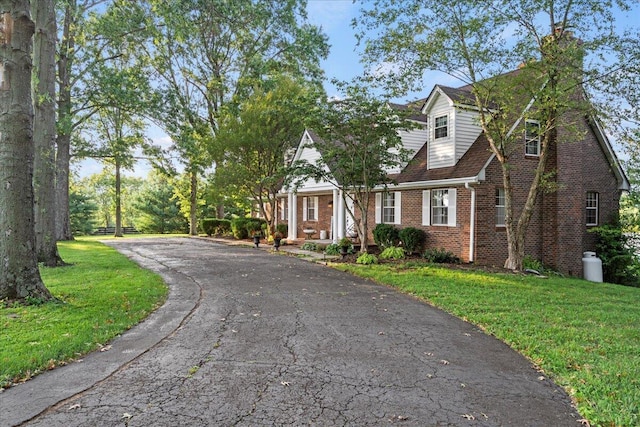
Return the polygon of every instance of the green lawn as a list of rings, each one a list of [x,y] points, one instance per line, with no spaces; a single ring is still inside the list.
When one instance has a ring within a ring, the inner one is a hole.
[[[63,364],[105,344],[146,317],[152,311],[164,302],[168,289],[159,276],[142,269],[115,250],[92,239],[82,239],[71,242],[60,242],[59,249],[62,259],[74,265],[57,268],[41,268],[41,274],[46,286],[61,302],[30,306],[5,307],[0,303],[0,387],[6,387],[12,382],[25,380],[42,371]]]
[[[353,264],[336,264],[335,267],[401,289],[476,325],[499,338],[524,355],[567,390],[575,401],[580,412],[594,426],[640,426],[640,289],[608,284],[597,284],[578,279],[554,278],[545,279],[511,274],[493,274],[448,269],[418,264],[360,266]]]

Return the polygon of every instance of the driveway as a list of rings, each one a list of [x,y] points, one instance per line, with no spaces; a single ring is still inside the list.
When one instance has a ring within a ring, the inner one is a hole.
[[[407,295],[312,262],[253,249],[188,238],[126,239],[107,242],[144,267],[159,272],[171,287],[169,301],[142,324],[115,340],[109,351],[91,354],[83,361],[44,374],[0,394],[0,418],[10,415],[7,425],[52,426],[256,426],[308,425],[321,426],[383,426],[397,424],[404,426],[579,426],[579,417],[564,391],[530,365],[529,361],[479,329]]]

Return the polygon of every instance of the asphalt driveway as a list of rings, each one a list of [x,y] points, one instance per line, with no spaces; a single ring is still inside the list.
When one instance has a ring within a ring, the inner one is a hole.
[[[294,425],[335,426],[381,426],[393,424],[408,426],[579,426],[579,418],[566,394],[517,353],[475,327],[411,297],[315,263],[250,248],[234,247],[198,239],[125,239],[108,242],[144,267],[160,273],[171,287],[169,301],[149,319],[113,342],[109,351],[95,353],[76,363],[44,374],[0,394],[0,425],[58,426],[271,426]]]

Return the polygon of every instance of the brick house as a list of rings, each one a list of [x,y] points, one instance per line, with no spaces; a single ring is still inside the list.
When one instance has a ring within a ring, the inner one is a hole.
[[[504,223],[504,194],[501,168],[491,151],[476,119],[478,112],[468,103],[470,87],[452,88],[436,85],[412,119],[421,125],[419,129],[401,133],[402,144],[413,153],[413,159],[399,170],[388,170],[397,184],[376,192],[370,206],[371,230],[380,222],[395,224],[399,228],[410,226],[424,229],[427,234],[427,247],[443,248],[454,253],[466,262],[502,266],[507,258],[507,247]],[[588,232],[589,228],[609,222],[617,216],[621,192],[629,190],[629,182],[604,131],[595,118],[575,116],[581,132],[577,141],[553,144],[547,170],[556,172],[557,191],[540,194],[526,236],[526,254],[563,273],[582,276],[582,252],[594,249],[594,236]],[[281,221],[289,223],[289,240],[305,238],[304,230],[320,233],[335,241],[349,233],[352,222],[348,216],[339,190],[329,182],[308,181],[295,192],[282,191]],[[514,194],[513,201],[516,218],[524,202],[539,158],[540,141],[536,131],[540,124],[523,117],[517,118],[514,129],[522,134],[522,148],[510,157]],[[320,140],[312,131],[306,130],[294,158],[314,162],[321,155],[309,144]],[[566,130],[559,126],[559,141]]]

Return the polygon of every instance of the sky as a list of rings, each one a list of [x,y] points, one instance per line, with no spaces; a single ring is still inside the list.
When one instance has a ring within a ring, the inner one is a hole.
[[[330,55],[321,63],[327,78],[325,86],[329,98],[341,95],[329,81],[334,78],[339,80],[348,81],[363,73],[364,68],[360,61],[360,57],[354,30],[351,26],[352,19],[358,15],[361,6],[360,2],[355,3],[351,0],[309,0],[307,9],[309,22],[314,25],[320,26],[329,39],[330,49]],[[85,160],[74,168],[81,177],[100,172],[102,165],[92,160]],[[167,148],[171,143],[171,139],[157,127],[149,127],[147,135],[157,144]],[[144,178],[151,168],[145,161],[139,161],[134,171],[125,171],[125,175],[140,177]],[[444,74],[433,72],[433,84],[440,84],[454,86],[460,86],[459,82]],[[424,93],[409,93],[402,99],[392,99],[393,102],[404,103],[427,96],[433,85],[424,88]],[[621,16],[620,24],[625,25],[636,23],[640,14],[640,3],[627,16]],[[622,154],[618,148],[618,155]]]

